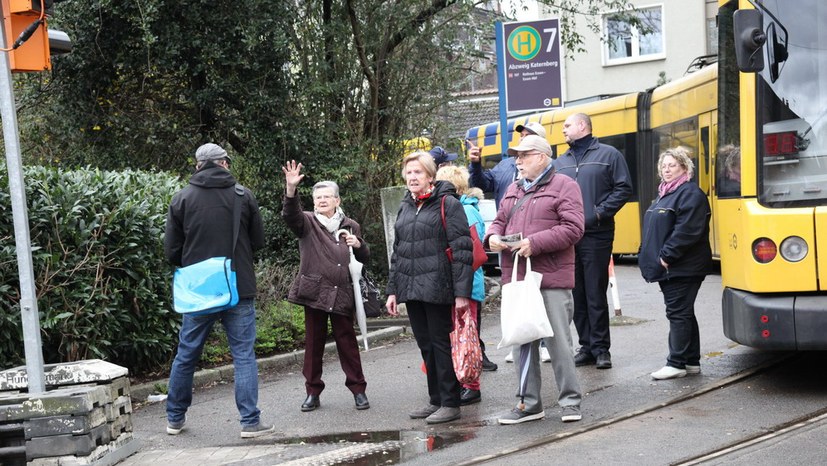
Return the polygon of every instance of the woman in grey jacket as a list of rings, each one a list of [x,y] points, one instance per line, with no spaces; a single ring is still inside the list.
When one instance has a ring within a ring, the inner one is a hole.
[[[349,247],[353,248],[356,259],[366,264],[370,256],[368,246],[360,236],[360,225],[344,215],[340,207],[339,188],[335,182],[327,181],[316,183],[313,188],[314,211],[302,212],[296,188],[304,175],[300,173],[302,165],[290,160],[282,169],[285,173],[286,187],[282,215],[287,225],[298,237],[301,260],[300,269],[289,291],[288,302],[305,306],[305,353],[303,371],[305,377],[307,397],[301,407],[302,411],[313,411],[321,405],[319,397],[325,386],[322,380],[322,361],[327,334],[327,323],[329,317],[341,365],[346,377],[346,385],[354,396],[356,409],[362,410],[370,407],[365,393],[366,387],[353,322],[355,308],[354,295],[348,268],[350,258]],[[336,236],[341,229],[351,231],[348,235]]]
[[[390,315],[398,315],[397,303],[405,303],[412,329],[426,366],[429,398],[429,404],[410,413],[410,417],[416,419],[424,418],[430,424],[448,422],[460,418],[460,387],[453,366],[449,334],[452,329],[452,305],[459,311],[469,307],[473,280],[472,257],[472,242],[464,209],[455,195],[455,188],[449,181],[434,181],[436,168],[433,158],[426,152],[414,152],[403,160],[403,174],[408,190],[402,201],[395,225],[395,237],[387,290],[388,299],[386,305]],[[446,250],[450,246],[454,261],[449,261]],[[441,222],[444,197],[445,225]]]

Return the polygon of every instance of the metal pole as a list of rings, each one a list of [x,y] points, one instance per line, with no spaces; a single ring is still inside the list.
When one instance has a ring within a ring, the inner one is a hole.
[[[499,21],[495,23],[495,35],[497,59],[498,81],[499,117],[500,121],[500,133],[501,153],[503,157],[507,157],[510,138],[512,135],[508,127],[507,100],[507,94],[505,62],[505,50],[507,46],[504,35],[504,24]]]
[[[0,115],[2,122],[11,199],[20,285],[20,302],[29,393],[36,394],[45,392],[42,346],[31,251],[31,244],[18,132],[15,103],[8,52],[0,52]],[[6,49],[5,25],[0,20],[0,44]]]

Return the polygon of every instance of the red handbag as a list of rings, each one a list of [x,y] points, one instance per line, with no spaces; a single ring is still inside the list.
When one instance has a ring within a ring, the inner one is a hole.
[[[471,307],[462,310],[452,309],[454,328],[450,335],[453,364],[457,379],[461,384],[467,384],[475,382],[479,379],[482,369],[482,354],[477,329],[476,320],[472,318]],[[476,307],[476,302],[472,301],[470,305]]]
[[[488,261],[487,254],[477,232],[476,225],[469,226],[473,247],[473,257],[472,266],[473,270],[476,270]],[[441,200],[441,215],[443,226],[447,234],[447,224],[445,216],[445,196],[443,196]],[[445,250],[449,261],[453,262],[453,252],[450,246]]]

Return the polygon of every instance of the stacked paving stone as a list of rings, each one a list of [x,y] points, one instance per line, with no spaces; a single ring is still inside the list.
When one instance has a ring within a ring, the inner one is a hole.
[[[27,387],[26,367],[20,367],[0,372],[0,465],[26,464],[39,466],[102,465],[114,464],[137,450],[137,443],[133,442],[128,372],[125,368],[100,360],[88,360],[76,362],[48,365],[44,367],[46,393],[29,394],[24,391]]]

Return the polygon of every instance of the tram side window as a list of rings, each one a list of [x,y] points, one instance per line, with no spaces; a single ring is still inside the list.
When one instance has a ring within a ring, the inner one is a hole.
[[[698,183],[697,175],[698,177],[697,167],[699,167],[698,134],[698,125],[696,119],[690,119],[657,128],[654,131],[653,145],[654,145],[652,153],[658,155],[667,149],[682,146],[690,150],[691,156],[696,168],[696,176],[693,182]]]
[[[615,148],[623,154],[628,167],[634,191],[630,201],[638,201],[638,167],[637,152],[636,133],[623,134],[610,136],[602,136],[598,138],[601,143],[606,144]]]
[[[719,197],[736,197],[740,196],[741,188],[741,176],[740,159],[741,161],[740,147],[731,144],[727,144],[719,149],[717,159],[717,170],[718,176],[717,191]]]

